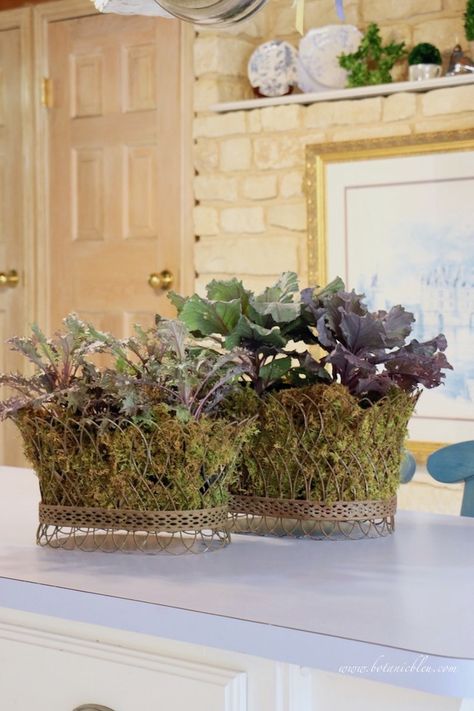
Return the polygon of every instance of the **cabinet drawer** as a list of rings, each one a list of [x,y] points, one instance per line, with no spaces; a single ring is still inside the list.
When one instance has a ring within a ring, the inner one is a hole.
[[[71,639],[66,636],[0,624],[0,709],[11,711],[72,711],[83,705],[101,705],[116,711],[247,711],[246,694],[246,674],[238,671],[126,649],[107,644]]]

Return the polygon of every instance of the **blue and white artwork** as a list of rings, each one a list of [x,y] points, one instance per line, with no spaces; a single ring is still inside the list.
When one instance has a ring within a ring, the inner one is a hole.
[[[411,434],[412,438],[436,441],[455,441],[474,438],[474,212],[474,153],[448,157],[437,165],[432,156],[425,160],[409,158],[410,166],[403,171],[393,160],[384,161],[394,179],[387,180],[387,174],[378,166],[372,180],[369,173],[353,181],[354,165],[344,179],[344,187],[338,190],[345,206],[340,216],[331,221],[337,235],[333,248],[333,271],[341,274],[349,287],[366,294],[370,309],[387,309],[396,304],[401,304],[414,313],[416,320],[412,337],[427,341],[442,332],[448,339],[447,357],[455,369],[447,372],[445,385],[433,391],[425,391],[419,403]],[[456,160],[462,165],[456,178]]]

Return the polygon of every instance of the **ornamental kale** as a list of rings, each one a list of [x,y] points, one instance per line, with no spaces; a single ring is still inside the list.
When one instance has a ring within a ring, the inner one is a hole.
[[[177,308],[179,317],[195,337],[212,339],[216,348],[235,352],[256,392],[260,395],[268,388],[284,384],[299,376],[306,354],[294,350],[294,344],[299,341],[306,344],[317,343],[312,332],[302,315],[302,306],[299,296],[297,274],[288,271],[272,286],[257,295],[243,286],[242,282],[235,279],[227,281],[213,281],[208,285],[206,297],[194,295],[186,299],[172,292],[169,298]],[[321,294],[328,294],[340,288],[341,282],[337,280],[326,288]],[[322,365],[319,369],[319,377],[323,379],[327,377]],[[308,371],[307,377],[313,377]]]
[[[181,420],[198,419],[204,414],[210,414],[235,386],[245,368],[234,353],[221,354],[206,348],[190,339],[184,323],[157,318],[156,327],[147,331],[136,325],[133,337],[121,340],[101,331],[71,315],[64,320],[65,331],[48,339],[37,326],[33,326],[33,335],[29,338],[14,338],[9,341],[11,348],[26,357],[35,367],[35,373],[28,377],[16,372],[0,376],[0,383],[15,391],[17,395],[0,403],[0,419],[13,418],[26,409],[52,408],[96,422],[124,418],[153,419],[155,407],[163,405]],[[89,358],[98,353],[110,363],[100,368]]]
[[[337,278],[325,288],[304,289],[299,296],[296,273],[284,273],[275,285],[256,295],[237,280],[210,282],[206,297],[194,295],[186,299],[173,293],[169,296],[178,309],[179,316],[194,336],[207,339],[220,351],[233,353],[243,367],[242,380],[249,382],[260,397],[269,389],[277,390],[314,384],[340,382],[353,394],[368,402],[374,402],[395,387],[411,393],[420,385],[431,388],[441,385],[445,376],[443,370],[452,369],[444,354],[447,344],[443,334],[425,343],[407,339],[412,331],[414,316],[399,305],[387,311],[369,312],[362,295],[346,291],[341,279]],[[319,355],[315,354],[314,346],[319,346]]]
[[[445,356],[447,342],[443,334],[429,341],[422,343],[414,339],[407,343],[406,340],[411,333],[414,316],[399,305],[393,307],[388,311],[369,312],[363,300],[364,296],[351,292],[341,291],[335,294],[323,295],[312,289],[306,289],[302,291],[303,315],[307,324],[311,327],[320,346],[328,354],[319,360],[318,365],[329,367],[333,382],[342,382],[352,394],[374,401],[394,387],[411,392],[421,385],[427,388],[439,387],[445,377],[443,370],[452,369]]]

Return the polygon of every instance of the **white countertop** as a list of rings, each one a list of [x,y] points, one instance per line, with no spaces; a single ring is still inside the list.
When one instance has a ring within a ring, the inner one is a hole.
[[[312,541],[234,536],[231,546],[208,554],[173,557],[115,553],[87,553],[39,548],[34,544],[39,494],[36,477],[31,471],[1,467],[0,476],[0,606],[180,640],[333,671],[344,665],[364,665],[366,677],[414,688],[456,696],[474,696],[474,519],[406,512],[398,513],[396,534],[386,538],[356,541]],[[436,672],[382,670],[383,663],[408,666],[421,658],[424,654]],[[450,663],[456,670],[440,674],[439,667]]]

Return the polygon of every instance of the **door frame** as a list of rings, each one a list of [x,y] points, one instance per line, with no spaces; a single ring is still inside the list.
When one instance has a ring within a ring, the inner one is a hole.
[[[50,331],[50,315],[51,293],[49,209],[50,202],[49,187],[49,152],[48,109],[41,104],[42,79],[49,76],[48,45],[49,24],[58,21],[99,14],[90,0],[54,0],[33,7],[33,27],[35,66],[34,73],[34,95],[36,138],[36,182],[37,204],[36,214],[37,274],[41,276],[42,288],[37,290],[37,307],[38,319],[44,329]],[[195,272],[194,265],[194,231],[192,218],[194,203],[193,182],[194,178],[193,157],[193,86],[194,82],[193,63],[193,45],[195,33],[191,25],[181,22],[180,91],[182,157],[181,161],[180,242],[180,292],[190,294],[194,289]]]
[[[33,55],[32,15],[30,7],[0,11],[0,31],[15,29],[20,33],[21,79],[21,100],[22,146],[21,161],[22,183],[22,212],[21,216],[22,236],[22,255],[21,278],[24,289],[24,312],[27,323],[21,325],[26,332],[31,324],[37,320],[37,270],[36,266],[37,250],[34,221],[35,211],[35,182],[34,175],[35,167],[33,150],[35,131],[32,97]],[[5,269],[11,265],[0,265]]]

